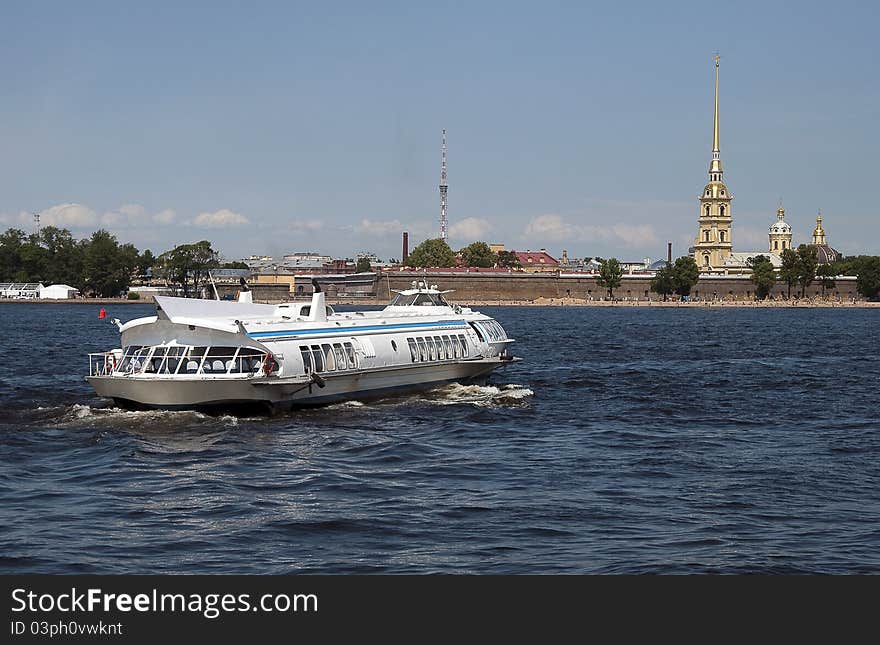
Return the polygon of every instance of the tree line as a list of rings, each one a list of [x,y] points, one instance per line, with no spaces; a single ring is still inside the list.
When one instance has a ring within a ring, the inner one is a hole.
[[[196,243],[179,245],[157,257],[148,249],[141,252],[131,243],[121,244],[114,235],[101,228],[86,239],[75,239],[69,230],[46,225],[37,233],[27,234],[22,230],[10,228],[0,235],[0,282],[66,284],[79,289],[82,294],[99,297],[123,297],[134,279],[151,275],[183,290],[185,295],[198,295],[208,280],[208,271],[219,268],[247,268],[243,263],[223,263],[218,252],[213,249],[209,241],[203,240]]]
[[[867,256],[841,257],[829,264],[819,264],[816,246],[801,244],[795,249],[784,249],[780,255],[782,263],[777,272],[768,256],[760,255],[750,259],[749,264],[752,270],[751,281],[756,285],[756,298],[766,300],[777,281],[787,285],[787,298],[792,297],[792,287],[796,288],[795,294],[804,297],[807,288],[816,281],[821,287],[822,295],[836,286],[835,276],[855,276],[858,293],[867,299],[876,299],[880,293],[880,256]]]
[[[510,268],[520,268],[521,264],[513,251],[507,251],[493,252],[485,241],[474,242],[460,249],[457,256],[447,242],[438,238],[426,240],[413,249],[405,262],[406,266],[421,268],[426,267],[453,267],[457,265],[457,259],[460,255],[461,263],[466,267],[489,268],[495,267]]]

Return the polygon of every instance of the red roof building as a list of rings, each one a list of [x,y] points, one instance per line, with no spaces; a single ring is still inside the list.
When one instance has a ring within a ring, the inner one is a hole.
[[[527,272],[556,271],[559,267],[559,262],[547,253],[546,249],[542,249],[538,252],[533,252],[529,250],[525,252],[513,251],[523,268]]]

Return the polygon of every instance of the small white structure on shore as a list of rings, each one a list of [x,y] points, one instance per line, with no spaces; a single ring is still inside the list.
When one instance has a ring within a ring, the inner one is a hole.
[[[69,299],[74,299],[79,294],[79,290],[68,285],[62,284],[56,284],[41,288],[38,296],[42,299],[54,299],[58,300]]]
[[[40,283],[0,283],[0,297],[18,299],[37,299],[44,286]]]

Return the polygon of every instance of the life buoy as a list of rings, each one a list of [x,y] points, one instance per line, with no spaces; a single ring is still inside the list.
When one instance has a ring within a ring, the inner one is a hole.
[[[264,359],[263,364],[263,371],[265,376],[269,376],[274,369],[276,368],[277,364],[274,359],[274,357],[271,353],[267,353]]]

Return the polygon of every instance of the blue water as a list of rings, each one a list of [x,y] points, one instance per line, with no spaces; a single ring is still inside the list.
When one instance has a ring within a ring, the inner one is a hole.
[[[241,418],[177,412],[123,412],[94,397],[81,375],[87,370],[86,353],[118,345],[115,326],[97,319],[97,306],[3,305],[0,314],[4,338],[0,354],[0,573],[557,573],[880,573],[880,432],[877,409],[880,386],[880,311],[852,309],[483,308],[504,323],[525,361],[495,375],[487,387],[450,386],[422,395],[310,410],[273,418]],[[111,308],[108,314],[125,320],[152,312],[139,305]]]

